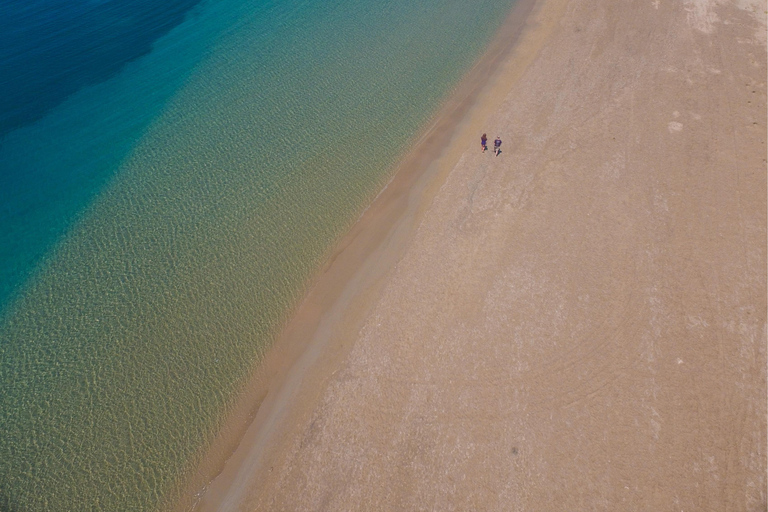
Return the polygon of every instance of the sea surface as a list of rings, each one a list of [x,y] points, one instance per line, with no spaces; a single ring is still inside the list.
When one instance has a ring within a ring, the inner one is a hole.
[[[139,0],[0,0],[0,511],[148,511],[172,500],[216,433],[234,399],[334,244],[388,181],[397,162],[428,125],[443,101],[482,53],[511,8],[513,0]]]

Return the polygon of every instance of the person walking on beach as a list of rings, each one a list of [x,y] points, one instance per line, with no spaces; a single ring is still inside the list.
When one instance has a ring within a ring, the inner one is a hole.
[[[495,154],[497,157],[500,152],[500,149],[502,142],[499,136],[498,135],[494,142]]]
[[[484,132],[481,138],[481,144],[482,152],[485,152],[487,148],[487,136]]]

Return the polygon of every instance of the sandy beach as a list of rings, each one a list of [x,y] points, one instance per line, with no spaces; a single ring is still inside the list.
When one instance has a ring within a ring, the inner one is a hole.
[[[766,1],[638,1],[521,0],[491,47],[400,167],[396,176],[342,242],[315,281],[248,390],[200,474],[207,484],[194,483],[198,511],[311,510],[766,510]],[[501,155],[479,151],[481,133],[503,138]]]

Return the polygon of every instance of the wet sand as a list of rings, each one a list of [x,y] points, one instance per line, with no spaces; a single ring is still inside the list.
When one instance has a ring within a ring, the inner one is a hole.
[[[703,0],[683,2],[547,0],[520,4],[497,41],[384,191],[349,234],[318,277],[257,376],[211,458],[228,458],[201,495],[196,510],[766,510],[766,82],[765,1],[725,3]],[[503,138],[502,155],[479,152],[479,134]]]

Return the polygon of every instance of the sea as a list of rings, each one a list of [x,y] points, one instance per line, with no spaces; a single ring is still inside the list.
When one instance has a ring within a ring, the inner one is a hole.
[[[0,0],[0,511],[151,511],[172,502],[198,465],[244,385],[336,243],[391,178],[398,162],[435,118],[436,112],[480,57],[510,11],[512,0]]]

